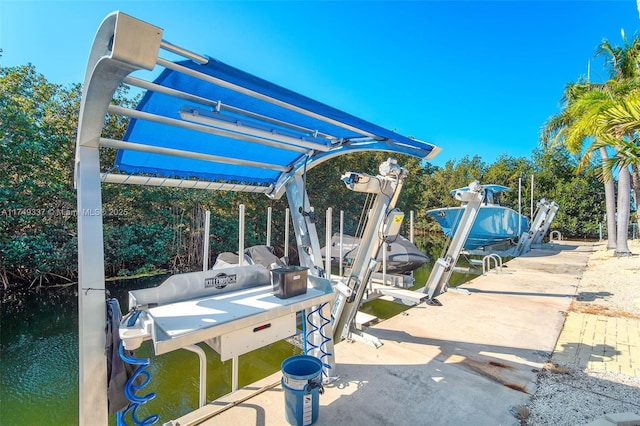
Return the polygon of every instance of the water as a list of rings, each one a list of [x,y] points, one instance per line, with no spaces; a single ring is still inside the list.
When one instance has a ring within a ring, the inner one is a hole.
[[[78,417],[78,328],[76,287],[72,286],[44,290],[22,295],[16,295],[2,303],[0,383],[0,417],[2,425],[76,425]],[[135,353],[136,357],[151,357],[150,372],[153,379],[139,394],[156,392],[158,397],[141,407],[139,417],[149,414],[159,414],[164,422],[190,412],[198,406],[199,372],[199,360],[196,354],[181,350],[155,357],[151,342],[145,342]],[[299,349],[286,342],[279,342],[239,357],[239,386],[245,386],[279,370],[281,361],[289,356],[300,353]],[[219,355],[202,344],[207,356],[207,399],[211,400],[231,392],[231,361],[221,362]],[[106,283],[112,295],[118,298],[123,309],[127,306],[126,297],[129,290],[147,287],[161,282],[165,277],[158,276],[137,280],[126,280]],[[110,418],[110,424],[115,424],[115,418]]]
[[[38,291],[23,295],[15,295],[3,301],[0,328],[0,418],[3,425],[76,425],[78,417],[78,330],[76,285]],[[156,392],[158,396],[140,409],[139,418],[151,414],[160,414],[160,423],[185,415],[198,406],[199,362],[195,354],[182,350],[155,357],[151,342],[145,342],[134,356],[150,358],[151,381],[140,393]],[[280,370],[280,361],[301,351],[283,340],[239,357],[239,387],[245,386]],[[207,400],[213,400],[231,391],[231,361],[221,362],[219,355],[205,345],[201,345],[207,355]],[[164,280],[164,275],[142,279],[113,281],[106,283],[111,295],[119,299],[122,309],[128,308],[127,291],[156,285]],[[384,320],[408,309],[406,306],[382,300],[366,303],[363,310]],[[424,286],[433,265],[427,264],[414,272],[416,287]],[[425,247],[418,240],[418,244],[433,259],[439,256],[438,247]],[[468,280],[469,276],[454,274],[451,281],[454,286]],[[115,424],[115,418],[110,418],[110,424]]]
[[[2,304],[0,353],[2,358],[0,365],[0,417],[4,425],[29,425],[50,424],[69,425],[77,423],[78,377],[77,297],[74,288],[58,288],[44,292],[38,292],[5,300]]]

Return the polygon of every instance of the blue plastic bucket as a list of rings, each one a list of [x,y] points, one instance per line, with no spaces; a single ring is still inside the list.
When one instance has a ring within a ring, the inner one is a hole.
[[[312,356],[304,355],[297,355],[288,358],[283,361],[281,365],[283,375],[281,382],[285,395],[285,416],[288,423],[295,426],[307,426],[312,424],[318,419],[319,405],[319,394],[322,387],[322,364],[320,360]]]

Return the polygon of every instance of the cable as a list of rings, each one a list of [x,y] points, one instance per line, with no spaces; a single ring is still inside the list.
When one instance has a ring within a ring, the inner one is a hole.
[[[303,353],[306,354],[307,352],[307,344],[306,323],[306,310],[303,310],[302,313],[302,336],[303,334],[302,349]]]
[[[322,309],[326,306],[328,302],[325,302],[314,309],[307,314],[306,320],[312,328],[307,334],[305,339],[306,341],[305,349],[309,346],[309,350],[305,350],[305,355],[312,350],[318,350],[321,354],[319,358],[323,366],[323,370],[322,372],[323,376],[327,376],[325,369],[331,369],[331,365],[325,362],[325,358],[334,355],[325,350],[327,343],[331,341],[331,337],[328,337],[325,332],[326,327],[329,326],[330,333],[328,334],[332,335],[330,324],[331,324],[331,320],[323,316]],[[320,328],[308,319],[316,312],[321,321]],[[319,345],[317,345],[308,337],[317,332],[321,336],[321,341]],[[323,377],[323,379],[329,377]]]
[[[139,406],[156,397],[156,393],[150,393],[144,396],[138,396],[134,393],[148,384],[151,378],[151,374],[144,369],[149,365],[150,361],[148,358],[136,358],[132,356],[128,356],[124,354],[124,345],[122,340],[119,347],[119,354],[122,360],[130,364],[139,365],[132,375],[127,381],[124,388],[125,395],[130,402],[129,406],[123,411],[117,412],[117,426],[127,426],[125,419],[126,413],[131,412],[130,416],[135,426],[147,426],[155,424],[159,419],[159,415],[154,414],[150,415],[140,421],[137,416],[137,410]],[[134,383],[138,377],[143,377],[142,382],[137,385]]]

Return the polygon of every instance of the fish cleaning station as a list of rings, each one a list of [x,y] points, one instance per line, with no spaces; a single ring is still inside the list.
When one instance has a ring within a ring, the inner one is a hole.
[[[563,321],[558,312],[567,309],[590,247],[566,244],[541,245],[544,221],[527,231],[541,251],[522,254],[507,271],[477,278],[464,293],[445,292],[452,259],[441,259],[439,274],[417,293],[414,308],[367,329],[355,325],[358,310],[381,263],[379,254],[399,233],[405,214],[395,207],[408,171],[393,157],[398,153],[430,161],[440,149],[432,144],[395,133],[165,40],[164,30],[118,11],[106,17],[97,31],[90,54],[83,89],[77,141],[75,178],[78,212],[102,211],[102,185],[147,185],[206,191],[232,191],[261,194],[274,200],[286,196],[299,256],[299,265],[288,265],[266,252],[261,255],[265,262],[246,261],[242,255],[199,272],[175,274],[157,287],[130,291],[127,313],[107,337],[105,292],[103,216],[78,213],[79,308],[79,425],[109,424],[111,382],[117,382],[114,358],[139,366],[138,375],[145,377],[144,364],[132,353],[147,341],[157,357],[179,349],[195,353],[200,361],[200,399],[193,412],[180,419],[160,419],[135,413],[145,401],[143,385],[123,385],[129,402],[118,410],[118,424],[297,424],[506,424],[514,419],[503,405],[522,402],[535,383],[535,370],[547,360]],[[316,228],[313,197],[306,189],[307,171],[340,155],[365,151],[385,151],[390,156],[373,175],[358,169],[341,175],[348,190],[372,196],[356,255],[346,276],[332,277],[330,246],[324,258]],[[238,356],[301,333],[304,355],[317,360],[318,372],[281,372],[246,387],[238,389]],[[223,361],[232,360],[232,392],[215,401],[206,401],[206,354],[198,344],[205,344],[218,353]],[[113,105],[112,97],[122,83],[145,91],[136,109]],[[102,136],[106,116],[130,120],[122,141]],[[100,164],[101,149],[115,150],[115,164]],[[105,356],[105,341],[120,341],[115,357]],[[547,326],[535,327],[538,313],[551,320]],[[464,242],[461,235],[455,245],[456,259]],[[473,197],[484,189],[479,186],[463,197]],[[238,253],[246,252],[241,238]]]

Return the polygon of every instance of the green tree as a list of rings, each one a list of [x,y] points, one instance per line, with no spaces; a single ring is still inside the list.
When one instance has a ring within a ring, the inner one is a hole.
[[[579,81],[580,82],[567,84],[562,100],[563,110],[559,113],[549,118],[543,127],[540,139],[544,150],[554,150],[558,144],[563,144],[573,153],[581,152],[584,140],[593,137],[597,131],[592,127],[601,105],[609,101],[609,96],[601,90],[601,86]],[[604,189],[606,208],[607,236],[607,248],[615,249],[617,244],[616,233],[616,207],[614,183],[612,179],[607,179],[607,165],[608,155],[606,147],[600,147],[598,151],[601,157],[602,163]],[[584,157],[586,161],[590,160],[595,151],[590,151]]]
[[[436,170],[430,178],[429,187],[436,191],[430,208],[449,206],[456,206],[460,203],[451,196],[450,191],[459,188],[467,186],[473,181],[478,180],[484,184],[484,175],[487,165],[482,161],[481,157],[476,155],[472,158],[466,156],[457,161],[449,160],[444,167]]]
[[[607,113],[618,109],[629,95],[637,91],[638,65],[638,52],[640,52],[640,39],[636,38],[628,44],[623,32],[624,47],[612,46],[606,39],[601,43],[595,55],[605,55],[606,64],[609,68],[610,80],[603,84],[594,84],[581,82],[568,85],[564,97],[564,110],[546,122],[540,139],[548,147],[550,142],[561,140],[574,152],[580,152],[585,141],[591,141],[584,150],[583,159],[578,170],[590,161],[593,154],[599,152],[602,158],[603,170],[602,174],[605,182],[609,181],[613,169],[618,168],[618,211],[616,233],[616,255],[629,255],[629,251],[627,242],[630,208],[629,194],[631,179],[626,145],[633,144],[633,134],[616,134],[606,124]],[[611,245],[612,203],[609,198],[612,194],[609,190],[605,192],[608,198],[607,207],[610,239],[608,247]],[[613,158],[608,158],[607,149],[614,150]]]
[[[0,68],[0,156],[3,166],[0,170],[0,202],[2,217],[0,223],[0,277],[6,290],[13,281],[28,280],[32,283],[47,281],[50,277],[73,272],[65,260],[70,251],[68,241],[74,234],[75,221],[67,213],[74,211],[75,197],[73,190],[73,142],[75,138],[75,119],[79,107],[80,93],[79,86],[75,85],[67,89],[50,83],[29,64],[21,67]]]
[[[598,235],[601,218],[606,209],[603,190],[598,178],[599,166],[593,163],[585,165],[581,173],[575,173],[581,157],[571,154],[564,145],[557,145],[551,148],[536,150],[533,155],[536,194],[540,194],[546,199],[555,201],[560,207],[552,224],[552,229],[559,230],[563,235],[575,238],[593,238]]]
[[[522,207],[518,205],[519,196],[518,195],[518,190],[521,184],[521,178],[523,191],[524,191],[528,181],[527,177],[533,173],[533,167],[532,162],[524,158],[517,158],[502,154],[494,163],[489,166],[484,174],[483,183],[487,184],[492,183],[508,186],[511,190],[503,195],[501,199],[501,204],[518,211],[519,207],[523,210],[523,215],[527,210],[526,202]],[[523,192],[523,200],[527,197]]]

